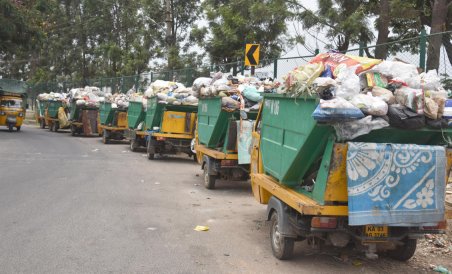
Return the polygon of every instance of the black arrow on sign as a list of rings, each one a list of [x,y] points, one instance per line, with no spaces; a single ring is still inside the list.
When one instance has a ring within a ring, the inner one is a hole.
[[[255,60],[253,55],[256,50],[258,49],[258,45],[252,45],[246,54],[246,56],[249,61],[250,65],[257,65],[257,61]]]

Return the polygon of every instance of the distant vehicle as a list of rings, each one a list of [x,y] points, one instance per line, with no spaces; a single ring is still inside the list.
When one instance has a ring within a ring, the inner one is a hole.
[[[8,79],[0,79],[0,126],[6,126],[11,133],[15,127],[17,131],[20,131],[25,116],[26,108],[26,83],[20,81]]]

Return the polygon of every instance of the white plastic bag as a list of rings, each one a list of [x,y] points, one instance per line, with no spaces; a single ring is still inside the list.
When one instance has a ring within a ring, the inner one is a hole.
[[[412,64],[409,64],[398,61],[384,61],[379,64],[373,67],[372,70],[378,72],[395,80],[401,81],[406,83],[409,87],[414,88],[420,88],[421,81],[421,77],[420,77],[416,66]]]
[[[337,136],[340,141],[349,140],[353,140],[359,136],[367,134],[373,130],[384,128],[389,126],[389,123],[382,118],[377,118],[373,119],[370,115],[355,121],[336,123],[334,126]]]
[[[382,99],[378,97],[374,97],[370,94],[358,94],[352,98],[350,102],[355,106],[357,107],[366,114],[376,116],[383,116],[387,114],[388,110],[388,106]]]
[[[420,78],[424,89],[431,90],[437,90],[442,88],[441,81],[440,77],[438,75],[436,70],[430,70],[426,73],[424,72],[420,74]]]
[[[352,98],[360,92],[360,81],[359,77],[355,73],[356,67],[346,67],[340,71],[336,80],[338,87],[336,91],[336,96],[339,97],[343,98],[348,100]]]

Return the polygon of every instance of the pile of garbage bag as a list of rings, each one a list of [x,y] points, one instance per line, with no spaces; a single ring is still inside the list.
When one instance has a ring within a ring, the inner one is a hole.
[[[198,105],[198,96],[200,95],[191,88],[186,88],[183,84],[175,82],[159,80],[156,80],[151,84],[144,94],[145,98],[158,97],[158,103],[176,105]]]
[[[69,94],[63,93],[49,92],[51,93],[42,93],[37,96],[37,99],[40,101],[62,101],[66,103],[68,102]]]
[[[312,116],[316,121],[333,124],[339,139],[344,140],[350,140],[374,130],[390,126],[405,129],[418,129],[426,126],[436,128],[452,127],[452,105],[451,92],[446,91],[442,86],[436,70],[419,73],[417,66],[397,60],[393,61],[386,61],[331,52],[317,55],[310,63],[301,66],[288,73],[284,78],[284,86],[278,89],[278,93],[283,93],[293,97],[304,96],[317,96],[321,99]]]
[[[243,109],[248,110],[257,110],[263,98],[262,93],[276,93],[280,83],[269,79],[262,80],[255,77],[247,77],[240,75],[236,76],[228,75],[230,76],[223,75],[220,71],[211,78],[206,77],[196,78],[191,89],[201,97],[213,97],[218,96],[222,97],[222,108],[229,110]]]
[[[77,88],[70,90],[69,95],[70,93],[70,99],[73,103],[75,101],[77,107],[83,107],[85,106],[90,107],[94,107],[98,108],[100,103],[105,101],[105,95],[102,90],[98,89],[100,88],[87,86],[83,88]]]

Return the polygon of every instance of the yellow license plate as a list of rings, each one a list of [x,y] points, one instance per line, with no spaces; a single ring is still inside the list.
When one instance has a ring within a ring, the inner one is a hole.
[[[388,237],[388,227],[386,226],[380,226],[366,225],[365,228],[365,235],[368,237],[377,238],[381,238]]]

